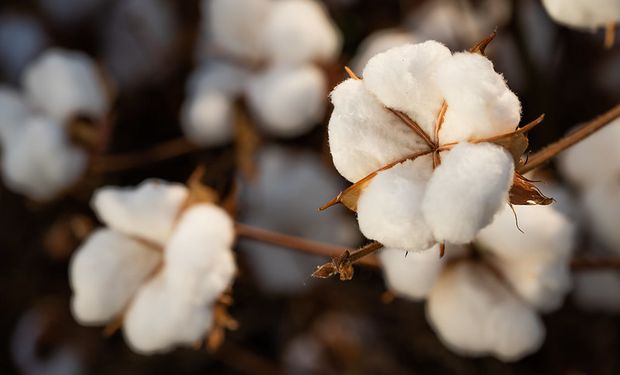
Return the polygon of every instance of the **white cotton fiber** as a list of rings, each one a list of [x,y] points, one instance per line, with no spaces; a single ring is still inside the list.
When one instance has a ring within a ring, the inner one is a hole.
[[[444,343],[457,353],[473,356],[493,355],[505,362],[518,360],[536,351],[542,344],[545,334],[545,330],[541,320],[534,310],[515,297],[488,268],[480,264],[465,262],[460,262],[444,271],[429,295],[427,305],[427,315],[429,322]]]
[[[614,176],[609,182],[596,182],[585,191],[583,199],[583,207],[587,218],[586,222],[596,239],[602,242],[610,250],[620,254],[620,232],[619,228],[620,218],[620,184],[617,180],[617,176]]]
[[[99,229],[91,235],[77,251],[70,264],[70,284],[73,291],[72,306],[73,315],[82,324],[102,324],[120,314],[129,302],[131,297],[139,287],[155,269],[161,260],[161,253],[155,249],[150,248],[117,232],[107,229]]]
[[[12,134],[4,145],[2,163],[2,173],[5,184],[12,190],[23,194],[35,200],[48,200],[78,181],[87,167],[87,156],[84,151],[70,144],[63,127],[54,120],[39,118],[31,118],[21,125],[19,129]]]
[[[409,44],[393,48],[377,55],[370,59],[363,72],[364,83],[367,89],[373,93],[379,101],[390,108],[402,111],[419,124],[426,133],[432,136],[436,118],[444,97],[437,84],[437,67],[443,61],[451,59],[451,52],[446,46],[434,41],[429,41],[418,44]]]
[[[617,270],[594,270],[592,271],[580,271],[575,274],[575,283],[573,296],[576,303],[582,308],[589,311],[611,313],[616,313],[620,312],[620,276]]]
[[[124,317],[123,332],[130,347],[137,353],[148,354],[163,353],[169,351],[176,345],[190,346],[202,339],[212,325],[213,319],[212,307],[198,306],[189,303],[176,293],[178,292],[170,287],[161,273],[139,289]]]
[[[323,73],[320,69],[312,65],[305,65],[297,67],[273,67],[250,79],[247,90],[247,100],[250,110],[257,120],[257,125],[268,134],[280,137],[293,137],[301,135],[307,132],[323,118],[325,111],[326,103],[327,83]]]
[[[231,249],[234,237],[234,228],[232,219],[224,210],[212,204],[200,204],[192,207],[185,212],[177,224],[175,232],[166,247],[165,254],[165,260],[166,266],[164,271],[166,280],[178,295],[186,296],[188,301],[198,306],[207,306],[214,302],[231,284],[236,271],[236,267]]]
[[[460,143],[447,153],[442,153],[442,163],[435,170],[428,183],[425,195],[422,202],[422,212],[437,241],[445,241],[457,244],[462,244],[472,241],[481,229],[490,223],[495,215],[508,201],[508,191],[513,182],[514,165],[511,155],[502,147],[487,143],[476,144]]]
[[[419,300],[425,298],[436,282],[440,273],[448,261],[444,258],[440,258],[438,244],[429,249],[421,252],[407,252],[401,249],[385,248],[380,251],[378,256],[386,283],[389,289],[397,295],[415,300]]]
[[[268,59],[277,64],[301,64],[311,62],[329,62],[335,60],[340,49],[342,37],[322,5],[316,0],[280,0],[273,2],[272,8],[266,21],[263,37]]]
[[[337,86],[331,93],[331,98],[334,108],[329,123],[328,132],[330,149],[335,167],[341,175],[351,182],[355,182],[377,169],[405,156],[428,148],[416,134],[393,114],[386,110],[373,94],[368,91],[362,81],[348,79]]]
[[[11,135],[15,130],[20,128],[30,115],[30,110],[18,92],[8,87],[9,86],[0,85],[0,141],[5,149],[6,147]]]
[[[579,28],[595,28],[620,21],[620,2],[615,0],[542,0],[547,11],[552,18],[559,23],[569,26]]]
[[[136,187],[104,187],[97,190],[94,195],[91,204],[101,221],[111,228],[132,236],[156,243],[162,247],[173,233],[175,222],[180,214],[179,210],[188,195],[188,189],[183,185],[149,178]]]
[[[364,190],[359,200],[357,209],[359,226],[362,233],[368,238],[378,241],[387,247],[399,248],[411,251],[421,251],[427,249],[435,243],[432,233],[425,221],[421,209],[421,202],[424,195],[426,181],[431,171],[430,159],[419,159],[414,161],[407,161],[378,174]]]
[[[521,107],[518,98],[507,86],[502,76],[494,71],[492,62],[480,54],[465,52],[455,54],[450,59],[445,59],[436,67],[437,84],[448,105],[448,109],[439,136],[441,143],[465,141],[485,138],[514,131],[519,124]]]
[[[187,99],[184,103],[181,110],[181,125],[184,133],[187,138],[194,143],[206,147],[224,145],[232,140],[234,132],[234,125],[235,111],[233,99],[221,92],[209,90],[197,92]]]
[[[73,52],[57,49],[50,49],[26,68],[23,78],[23,84],[28,98],[35,107],[61,121],[78,114],[99,117],[105,114],[109,105],[101,75],[98,71],[95,63],[86,55],[79,52]]]
[[[370,59],[374,56],[395,47],[401,46],[405,44],[412,44],[418,42],[418,38],[410,32],[399,29],[381,29],[371,34],[362,41],[352,61],[350,66],[353,71],[360,75],[362,74],[364,68]]]
[[[574,183],[583,188],[601,181],[616,177],[620,172],[620,133],[620,117],[604,127],[568,149],[559,155],[558,160],[560,170],[564,176]]]
[[[203,10],[210,40],[223,52],[244,59],[256,60],[264,56],[263,32],[266,19],[271,11],[272,1],[268,0],[203,0]]]

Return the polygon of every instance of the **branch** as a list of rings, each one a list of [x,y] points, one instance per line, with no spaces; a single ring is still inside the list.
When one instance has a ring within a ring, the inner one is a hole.
[[[620,270],[620,257],[582,257],[578,258],[573,258],[571,262],[571,269],[574,271],[604,270]]]
[[[620,103],[605,113],[585,124],[578,129],[555,142],[532,154],[528,159],[527,163],[520,167],[518,171],[520,174],[524,174],[544,164],[561,152],[581,141],[611,122],[620,117]]]

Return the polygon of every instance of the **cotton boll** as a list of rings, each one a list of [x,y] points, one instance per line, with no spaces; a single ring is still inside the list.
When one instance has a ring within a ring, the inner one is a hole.
[[[108,102],[103,82],[95,64],[89,57],[79,52],[73,52],[57,49],[50,49],[25,69],[23,83],[27,95],[35,107],[39,108],[55,118],[62,121],[76,114],[81,114],[96,117],[104,115],[108,108]]]
[[[155,269],[161,260],[160,252],[113,230],[101,229],[93,233],[77,251],[70,264],[70,283],[73,291],[72,310],[75,317],[82,324],[100,324],[108,321],[123,310],[136,290]]]
[[[198,306],[187,302],[170,287],[161,273],[160,273],[139,289],[124,318],[123,332],[126,340],[134,352],[145,354],[151,354],[167,352],[177,345],[190,346],[202,338],[212,325],[213,317],[210,307]]]
[[[405,250],[390,248],[385,248],[380,251],[378,256],[380,261],[386,283],[389,289],[397,295],[415,300],[419,300],[425,298],[434,285],[441,271],[446,263],[446,260],[439,257],[439,250],[437,244],[430,249],[420,252],[411,252],[407,254]]]
[[[149,241],[153,241],[161,246],[165,245],[172,234],[181,206],[188,196],[188,191],[186,187],[180,184],[153,179],[148,179],[136,187],[125,188],[117,187],[106,187],[98,189],[95,193],[91,203],[100,220],[112,229]]]
[[[457,244],[464,244],[472,241],[479,231],[490,223],[497,212],[508,202],[507,195],[513,180],[514,166],[512,158],[506,150],[499,146],[487,143],[473,144],[461,143],[456,146],[446,155],[442,154],[442,163],[435,170],[428,183],[425,195],[422,202],[422,209],[423,215],[437,240],[451,242]]]
[[[567,26],[579,28],[593,28],[620,21],[620,3],[616,0],[574,0],[569,2],[564,0],[543,0],[543,3],[550,16],[556,21]]]
[[[194,143],[206,147],[224,145],[232,140],[234,132],[234,118],[235,114],[233,100],[226,95],[220,92],[209,90],[197,92],[187,99],[181,110],[181,125],[184,133],[187,138]]]
[[[616,313],[620,312],[620,277],[616,270],[609,271],[607,270],[598,270],[594,271],[586,271],[578,272],[575,276],[574,299],[579,306],[586,310],[610,313]]]
[[[388,107],[397,110],[403,111],[416,121],[427,134],[433,134],[435,121],[443,100],[443,96],[436,83],[437,75],[437,67],[440,62],[450,59],[451,53],[447,47],[435,41],[429,41],[419,44],[410,44],[390,49],[371,58],[364,70],[363,74],[365,87],[376,96],[378,100]]]
[[[491,271],[482,265],[468,262],[459,262],[442,273],[437,283],[428,296],[427,309],[427,316],[430,323],[445,344],[458,353],[471,356],[479,356],[491,354],[506,362],[518,360],[536,351],[542,344],[545,334],[544,326],[536,313],[512,294]]]
[[[31,17],[17,14],[5,13],[0,19],[0,71],[4,73],[4,78],[13,83],[17,83],[23,68],[47,45],[47,37],[40,23]]]
[[[214,302],[231,284],[236,271],[234,259],[231,249],[234,237],[234,228],[232,219],[224,210],[212,204],[199,204],[192,207],[185,212],[178,223],[174,234],[170,239],[165,251],[165,277],[170,286],[175,289],[177,294],[187,296],[189,301],[197,305],[205,306]]]
[[[321,4],[313,0],[282,0],[274,1],[265,25],[264,38],[268,58],[279,64],[300,64],[310,62],[329,62],[336,59],[341,46],[342,38],[334,23],[329,18],[327,12]]]
[[[620,148],[616,146],[620,143],[620,119],[616,119],[604,127],[568,149],[559,155],[558,162],[562,174],[574,183],[583,188],[603,180],[607,180],[616,176],[620,173]]]
[[[265,23],[273,5],[270,0],[203,0],[203,7],[210,40],[220,49],[242,59],[258,60],[264,55],[263,33]]]
[[[608,182],[603,182],[597,183],[586,190],[583,199],[583,204],[587,218],[586,222],[595,236],[610,250],[620,253],[620,232],[617,225],[620,221],[620,185],[615,179]]]
[[[221,61],[210,61],[201,66],[191,74],[187,84],[187,94],[191,95],[202,92],[211,91],[215,91],[232,97],[241,94],[247,81],[250,77],[250,72],[246,69],[237,65]]]
[[[407,44],[413,44],[419,41],[417,37],[413,34],[404,30],[396,29],[382,29],[371,34],[362,41],[354,58],[351,63],[351,68],[360,75],[362,73],[364,68],[372,57],[378,54],[386,51],[392,48]]]
[[[331,93],[331,98],[334,108],[329,123],[328,132],[330,149],[335,167],[341,175],[351,182],[355,182],[376,170],[407,155],[427,149],[427,145],[393,114],[389,112],[365,86],[363,82],[358,80],[348,79],[337,86]]]
[[[281,137],[293,137],[301,135],[307,132],[323,118],[325,110],[325,94],[327,90],[327,82],[321,70],[313,65],[306,65],[299,67],[292,68],[282,67],[274,67],[254,77],[248,84],[247,97],[249,107],[258,120],[258,124],[263,130],[270,134]]]
[[[18,92],[6,86],[0,85],[0,142],[2,142],[4,148],[7,148],[6,144],[14,132],[21,127],[21,123],[25,122],[30,115],[30,110]]]
[[[357,210],[359,227],[363,234],[368,238],[378,241],[387,247],[391,247],[414,251],[419,251],[427,249],[435,243],[432,233],[425,221],[421,211],[421,202],[424,194],[425,184],[431,171],[430,159],[419,159],[414,161],[407,161],[379,173],[364,190],[358,202]]]
[[[455,54],[449,59],[445,59],[437,68],[437,83],[447,103],[448,107],[439,136],[442,143],[446,143],[480,139],[514,131],[518,125],[520,120],[521,105],[517,97],[508,87],[502,76],[494,71],[492,62],[480,54],[465,52]]]
[[[87,156],[84,151],[70,144],[62,126],[53,120],[41,118],[31,118],[20,126],[19,130],[12,133],[4,146],[2,162],[2,173],[5,184],[12,190],[26,195],[35,200],[48,200],[76,182],[81,177],[87,166]]]

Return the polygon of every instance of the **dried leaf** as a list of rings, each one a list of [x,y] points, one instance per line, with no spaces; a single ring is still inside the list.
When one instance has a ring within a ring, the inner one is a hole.
[[[329,262],[317,267],[317,268],[314,273],[313,271],[312,277],[319,278],[323,278],[323,279],[332,277],[333,276],[338,273],[338,271],[335,264],[331,261]]]
[[[342,264],[339,268],[339,276],[341,281],[347,281],[352,279],[354,274],[354,272],[353,265],[349,262],[347,262]]]
[[[512,155],[516,165],[519,165],[521,157],[526,150],[529,144],[528,138],[524,133],[520,132],[514,132],[490,138],[483,140],[486,142],[493,143],[503,147]]]
[[[517,205],[549,205],[554,201],[553,199],[545,196],[534,184],[519,173],[514,173],[513,184],[510,190],[509,195],[510,204]]]
[[[361,180],[355,183],[345,190],[338,194],[338,196],[328,202],[318,210],[322,211],[336,204],[341,203],[346,207],[351,210],[356,212],[357,208],[357,203],[363,191],[368,185],[377,173],[373,173],[365,177]]]
[[[493,41],[497,34],[497,33],[498,32],[495,31],[485,38],[469,49],[469,52],[484,55],[485,53],[486,47]]]

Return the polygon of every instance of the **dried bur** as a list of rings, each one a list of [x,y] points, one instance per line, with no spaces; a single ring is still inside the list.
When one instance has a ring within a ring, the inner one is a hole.
[[[342,254],[334,257],[328,262],[318,267],[312,275],[314,278],[329,278],[338,274],[341,281],[352,280],[354,272],[353,264],[357,262],[375,266],[377,265],[376,259],[368,257],[371,253],[372,254],[384,246],[377,242],[372,242],[352,252],[347,250]]]

